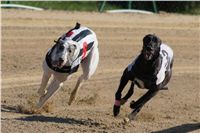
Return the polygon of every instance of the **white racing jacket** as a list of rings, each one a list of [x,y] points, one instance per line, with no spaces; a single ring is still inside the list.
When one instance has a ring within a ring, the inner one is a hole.
[[[92,48],[93,48],[95,43],[94,42],[96,41],[96,37],[95,33],[91,30],[89,28],[80,26],[80,24],[77,24],[74,28],[70,30],[66,33],[61,36],[61,39],[64,40],[71,40],[77,42],[79,46],[80,50],[79,54],[78,55],[74,61],[73,59],[71,66],[65,66],[60,69],[61,68],[56,68],[51,65],[51,56],[52,52],[55,47],[55,45],[49,50],[46,56],[46,61],[49,67],[55,71],[65,73],[72,73],[77,71],[80,64],[87,56],[90,52]]]

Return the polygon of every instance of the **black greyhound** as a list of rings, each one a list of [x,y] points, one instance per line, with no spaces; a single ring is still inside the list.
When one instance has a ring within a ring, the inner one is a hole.
[[[130,103],[130,108],[134,109],[133,110],[129,116],[129,120],[134,119],[136,115],[141,109],[145,103],[149,101],[152,97],[156,95],[159,90],[168,89],[167,84],[170,80],[172,74],[173,58],[173,52],[171,48],[165,44],[162,44],[162,43],[161,39],[154,34],[147,34],[143,39],[143,47],[141,52],[134,60],[124,71],[122,76],[120,82],[118,89],[115,95],[115,103],[113,108],[113,112],[114,116],[118,115],[120,111],[120,106],[124,104],[132,95],[134,92],[134,84],[135,84],[140,88],[144,88],[149,90],[141,97],[136,101],[137,102],[133,101]],[[121,99],[121,94],[128,81],[131,81],[131,85],[129,90],[126,95],[122,98]]]

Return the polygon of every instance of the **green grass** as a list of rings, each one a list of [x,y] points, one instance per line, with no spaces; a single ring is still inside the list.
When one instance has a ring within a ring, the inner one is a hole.
[[[62,10],[79,11],[99,11],[101,5],[103,1],[10,1],[11,4],[18,4],[31,6],[38,7],[46,9],[57,10]],[[106,2],[105,6],[103,11],[116,9],[120,9],[124,7],[120,5],[122,4],[111,2]],[[198,6],[195,7],[197,8],[193,8],[189,10],[185,11],[178,11],[178,8],[176,11],[172,11],[175,12],[183,14],[187,14],[198,15],[200,14],[200,7]],[[3,1],[0,3],[7,3],[7,1]]]
[[[19,4],[31,6],[38,7],[46,9],[63,10],[71,10],[75,11],[73,10],[84,11],[98,11],[98,3],[96,2],[84,1],[86,2],[80,1],[73,2],[67,1],[12,1],[11,4]]]
[[[185,14],[189,14],[187,13],[195,15],[200,15],[200,7],[192,9],[187,12],[185,12]]]
[[[102,1],[11,1],[10,4],[18,4],[30,6],[38,7],[46,9],[59,10],[63,10],[80,11],[99,11]],[[104,11],[108,9],[110,10],[113,9],[118,9],[119,7],[111,5],[110,5],[106,3],[106,5],[104,9]],[[5,1],[1,3],[6,3],[6,1]]]

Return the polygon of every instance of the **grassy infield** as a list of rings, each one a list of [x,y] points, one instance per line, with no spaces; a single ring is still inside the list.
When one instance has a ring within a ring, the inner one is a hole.
[[[103,1],[12,1],[9,3],[15,4],[30,5],[28,6],[40,7],[46,9],[62,10],[81,11],[99,11],[101,5]],[[104,12],[106,10],[108,10],[118,9],[123,8],[119,5],[111,5],[108,3],[107,2],[104,8]],[[198,8],[194,8],[196,9],[192,9],[188,12],[183,12],[184,14],[188,14],[199,15],[200,13],[200,9]],[[5,3],[8,1],[5,1],[1,3]]]
[[[31,6],[44,8],[45,9],[64,10],[79,11],[99,11],[100,7],[102,3],[102,1],[25,1],[27,2],[23,1],[12,1],[9,3],[14,4],[19,4]],[[120,7],[115,6],[111,6],[108,4],[107,3],[104,9],[104,10],[111,9],[117,9]],[[1,3],[6,3],[5,1]]]

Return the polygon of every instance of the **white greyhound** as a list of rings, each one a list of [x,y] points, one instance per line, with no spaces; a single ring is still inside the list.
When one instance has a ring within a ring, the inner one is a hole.
[[[66,81],[70,77],[72,73],[76,72],[78,70],[80,63],[83,71],[83,74],[79,77],[75,87],[71,93],[68,103],[70,106],[83,82],[84,81],[90,79],[90,78],[95,72],[98,65],[99,60],[98,41],[96,37],[96,34],[90,29],[86,27],[81,26],[78,22],[75,27],[63,35],[56,41],[55,40],[55,45],[47,52],[46,57],[43,63],[43,69],[44,71],[41,84],[38,93],[40,96],[39,102],[37,103],[37,107],[38,109],[42,107],[47,101],[49,99],[53,96],[58,89],[62,86],[64,81]],[[53,79],[51,83],[50,83],[48,87],[46,87],[50,78],[53,74]]]

